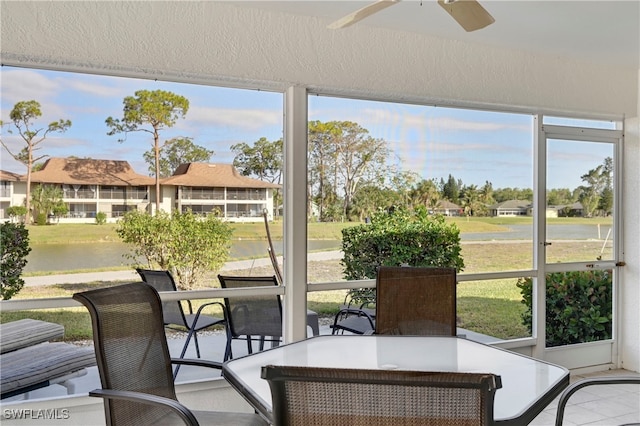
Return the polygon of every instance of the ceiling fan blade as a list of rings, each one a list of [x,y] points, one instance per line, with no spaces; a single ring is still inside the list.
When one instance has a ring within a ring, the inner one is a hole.
[[[495,22],[495,19],[475,0],[438,0],[439,5],[443,8],[468,32],[469,32],[481,29]]]
[[[339,29],[347,27],[356,23],[375,13],[399,2],[401,0],[379,0],[366,6],[328,25],[328,29]]]

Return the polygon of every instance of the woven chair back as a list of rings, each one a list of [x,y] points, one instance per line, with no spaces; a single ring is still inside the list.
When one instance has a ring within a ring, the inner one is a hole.
[[[496,388],[500,387],[499,377],[491,374],[422,372],[417,371],[346,369],[281,366],[264,366],[261,377],[269,381],[273,402],[274,424],[281,426],[348,425],[352,426],[413,425],[456,426],[479,426],[493,424],[493,404]]]
[[[456,336],[456,272],[454,268],[391,267],[380,267],[377,274],[376,295],[376,334],[422,335],[427,336]]]

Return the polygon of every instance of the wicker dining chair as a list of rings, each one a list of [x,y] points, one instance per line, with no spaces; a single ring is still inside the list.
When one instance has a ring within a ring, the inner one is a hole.
[[[386,334],[438,336],[456,336],[457,332],[456,319],[456,272],[455,268],[405,267],[380,267],[377,272],[376,297],[376,311],[375,334]]]
[[[93,290],[73,294],[73,298],[83,304],[89,311],[92,320],[94,347],[102,388],[91,391],[88,395],[103,398],[107,425],[114,426],[172,425],[179,424],[196,425],[200,424],[223,425],[267,425],[258,414],[192,411],[177,401],[173,374],[171,370],[171,364],[192,365],[221,369],[221,362],[179,358],[175,359],[170,358],[162,316],[162,307],[160,297],[154,288],[143,282],[138,282]]]
[[[277,426],[349,425],[354,426],[403,425],[464,426],[493,425],[493,405],[496,389],[501,388],[500,377],[491,374],[386,370],[344,369],[269,365],[262,368],[261,377],[269,382],[273,403],[273,423]]]

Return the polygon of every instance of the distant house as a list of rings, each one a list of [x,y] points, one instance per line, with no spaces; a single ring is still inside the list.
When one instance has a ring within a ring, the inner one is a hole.
[[[231,164],[219,164],[189,163],[180,165],[172,176],[163,180],[162,184],[165,190],[171,190],[175,209],[183,212],[187,210],[202,214],[216,213],[223,218],[233,221],[252,221],[261,220],[263,211],[273,212],[273,192],[281,186],[241,175]]]
[[[127,161],[64,158],[49,158],[38,172],[32,172],[32,187],[39,184],[56,185],[62,190],[63,200],[69,207],[69,213],[60,219],[60,223],[93,222],[98,211],[105,213],[109,221],[114,221],[130,210],[151,211],[155,206],[155,192],[151,190],[155,185],[155,178],[135,173]],[[171,177],[161,180],[161,209],[168,211],[178,210],[183,212],[189,210],[201,214],[215,213],[224,219],[234,221],[261,221],[263,211],[274,212],[273,193],[279,185],[243,176],[230,164],[189,163],[181,165]],[[3,171],[0,177],[1,187],[0,199],[1,205],[0,218],[7,220],[5,209],[13,205],[23,205],[26,194],[25,176]]]
[[[523,216],[533,216],[533,203],[526,200],[510,200],[495,204],[489,207],[490,215],[494,217]],[[568,206],[547,206],[545,214],[547,218],[552,218],[566,216],[582,216],[582,206],[580,203],[576,203]]]
[[[525,216],[530,215],[530,211],[532,207],[532,202],[525,200],[509,200],[489,206],[489,211],[491,216],[495,217],[514,216]]]
[[[557,217],[584,217],[584,206],[579,202],[571,204],[567,205],[563,205],[553,206],[553,207],[557,213]]]
[[[431,214],[441,214],[445,216],[462,216],[463,211],[462,207],[448,200],[440,200],[435,208],[429,209]]]

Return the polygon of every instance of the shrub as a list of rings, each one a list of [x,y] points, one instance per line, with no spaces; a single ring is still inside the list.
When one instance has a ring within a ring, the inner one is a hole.
[[[342,261],[346,280],[375,279],[378,266],[396,266],[405,265],[414,266],[453,267],[459,272],[465,267],[461,253],[459,230],[455,224],[447,224],[442,215],[429,215],[426,209],[419,207],[412,211],[405,209],[396,209],[390,212],[380,211],[372,216],[370,223],[344,229],[342,249],[344,254]]]
[[[228,259],[232,229],[229,225],[212,215],[200,217],[189,211],[185,213],[176,212],[171,215],[161,212],[154,216],[136,211],[129,211],[120,221],[116,230],[123,242],[133,245],[133,253],[126,256],[132,259],[144,256],[150,268],[156,267],[171,271],[181,289],[188,290],[196,286],[199,278],[208,270],[218,271]]]
[[[53,206],[52,211],[53,214],[56,219],[56,221],[59,221],[59,218],[64,216],[69,213],[69,209],[68,205],[62,202],[60,202]]]
[[[38,213],[36,219],[36,224],[42,226],[47,225],[48,220],[47,215],[48,214],[44,213],[40,212],[42,213]]]
[[[24,281],[21,277],[23,269],[27,263],[27,256],[31,250],[29,246],[29,238],[28,231],[23,224],[4,223],[0,224],[1,244],[1,266],[0,270],[1,278],[1,295],[3,300],[7,300],[20,291],[24,285]]]
[[[106,224],[107,218],[107,214],[104,212],[97,212],[95,218],[95,223],[98,225],[102,225]]]
[[[24,206],[9,206],[6,211],[7,214],[11,219],[13,221],[15,217],[22,221],[27,212],[26,207]]]
[[[594,341],[610,339],[612,335],[612,285],[611,270],[593,270],[550,273],[546,275],[546,346],[550,347]],[[528,308],[522,316],[523,323],[531,333],[532,323],[532,278],[520,278],[517,284],[523,297],[522,303]]]

